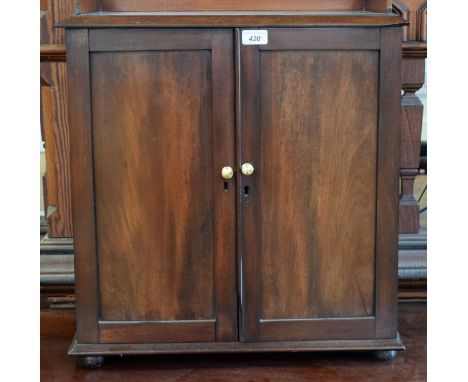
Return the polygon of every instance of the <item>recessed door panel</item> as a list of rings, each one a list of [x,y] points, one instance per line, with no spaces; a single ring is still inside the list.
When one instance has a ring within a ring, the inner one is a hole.
[[[378,57],[377,51],[292,51],[280,52],[262,51],[260,55],[261,121],[260,143],[261,151],[259,167],[261,266],[261,310],[263,319],[296,318],[361,317],[372,316],[374,309],[374,293],[376,192]]]

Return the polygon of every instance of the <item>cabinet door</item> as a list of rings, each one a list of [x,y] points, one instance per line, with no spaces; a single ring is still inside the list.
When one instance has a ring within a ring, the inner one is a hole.
[[[292,340],[340,340],[396,337],[396,306],[398,205],[399,83],[400,36],[397,29],[357,28],[289,29],[269,29],[268,45],[241,46],[241,162],[251,162],[256,170],[251,176],[243,176],[240,184],[242,245],[242,297],[241,338],[245,341]]]
[[[78,312],[78,342],[128,343],[231,341],[237,340],[236,252],[235,180],[225,181],[221,178],[221,167],[234,164],[234,129],[233,50],[232,31],[211,29],[113,29],[71,30],[68,35],[71,87],[72,150],[74,171],[74,208],[76,224],[76,277]]]

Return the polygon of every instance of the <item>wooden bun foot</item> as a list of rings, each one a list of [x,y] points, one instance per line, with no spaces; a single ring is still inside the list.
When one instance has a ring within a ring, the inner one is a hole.
[[[397,351],[395,350],[388,350],[386,351],[375,351],[374,356],[375,354],[376,359],[384,361],[386,361],[395,359],[397,355]]]
[[[83,356],[78,358],[78,365],[81,367],[91,369],[98,368],[102,366],[104,362],[104,357],[102,356]]]

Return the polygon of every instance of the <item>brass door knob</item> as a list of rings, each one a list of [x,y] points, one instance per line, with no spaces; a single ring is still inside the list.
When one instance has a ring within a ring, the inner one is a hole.
[[[241,167],[241,171],[243,175],[249,176],[253,174],[254,172],[254,168],[252,164],[248,163],[244,163]]]
[[[227,179],[231,179],[233,177],[234,173],[233,169],[232,168],[227,166],[228,167],[223,167],[222,172],[221,171],[222,178]]]

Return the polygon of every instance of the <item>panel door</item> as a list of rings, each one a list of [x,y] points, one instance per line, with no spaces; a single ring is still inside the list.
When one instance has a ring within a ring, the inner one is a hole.
[[[126,343],[233,341],[237,339],[237,315],[235,234],[235,180],[225,181],[220,176],[222,167],[234,164],[234,110],[232,31],[227,30],[153,29],[99,29],[88,31],[69,32],[72,60],[78,55],[79,43],[88,43],[88,62],[70,75],[75,79],[80,74],[89,85],[84,100],[75,100],[70,103],[89,102],[89,113],[86,127],[74,126],[90,146],[81,151],[76,146],[74,166],[79,166],[88,154],[92,158],[86,170],[94,175],[89,184],[95,190],[86,201],[95,222],[76,237],[77,242],[86,241],[85,235],[95,238],[88,251],[77,249],[77,290],[81,317],[78,335],[78,342]],[[87,86],[74,81],[73,86]]]
[[[252,176],[242,176],[240,185],[242,248],[242,277],[243,281],[241,338],[245,341],[292,340],[346,340],[396,336],[396,280],[398,188],[398,137],[399,83],[393,79],[399,78],[399,36],[397,30],[334,28],[318,29],[270,29],[268,45],[241,46],[241,163],[249,162],[256,168]]]

